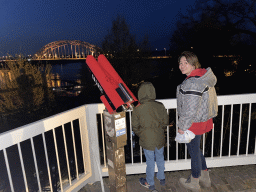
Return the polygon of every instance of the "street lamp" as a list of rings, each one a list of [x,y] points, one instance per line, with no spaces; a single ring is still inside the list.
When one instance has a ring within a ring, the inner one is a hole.
[[[165,57],[166,55],[166,48],[164,48],[165,52]]]

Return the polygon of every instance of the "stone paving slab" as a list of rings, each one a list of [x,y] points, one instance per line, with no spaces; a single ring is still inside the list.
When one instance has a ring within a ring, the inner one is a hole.
[[[210,174],[212,185],[210,188],[201,188],[203,192],[229,192],[233,191],[238,192],[256,192],[256,165],[245,165],[243,166],[223,167],[210,169]],[[186,171],[181,171],[165,172],[166,176],[166,186],[164,187],[160,185],[159,181],[155,177],[155,185],[156,189],[154,192],[158,191],[159,192],[191,192],[180,185],[179,178],[184,177],[182,178],[187,178],[190,174],[190,170],[184,170]],[[150,191],[150,190],[140,185],[139,178],[144,177],[145,179],[146,175],[144,174],[139,174],[135,175],[126,175],[127,185],[127,192],[139,192]],[[88,184],[82,189],[78,192],[100,192],[102,191],[101,187],[101,183],[99,181],[92,184]],[[108,177],[104,177],[103,180],[105,188],[105,192],[110,192],[109,185],[109,181]]]

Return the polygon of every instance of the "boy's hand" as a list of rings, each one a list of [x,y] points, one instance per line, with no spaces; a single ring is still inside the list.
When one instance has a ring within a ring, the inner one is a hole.
[[[185,134],[183,133],[185,132],[180,129],[178,129],[178,133],[183,134]]]

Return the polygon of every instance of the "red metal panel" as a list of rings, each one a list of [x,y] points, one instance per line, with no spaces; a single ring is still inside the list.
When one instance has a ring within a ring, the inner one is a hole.
[[[101,90],[103,94],[104,95],[100,97],[101,100],[104,104],[110,114],[124,110],[126,108],[130,108],[134,107],[131,105],[135,105],[139,104],[137,99],[130,90],[124,82],[104,55],[99,55],[98,60],[98,62],[93,56],[89,55],[88,55],[86,59],[86,62],[99,84],[103,90]]]
[[[139,100],[137,100],[137,99],[127,86],[123,81],[121,78],[112,66],[105,56],[101,54],[100,56],[99,54],[98,60],[99,64],[110,74],[111,74],[114,79],[119,83],[117,84],[121,83],[122,83],[122,84],[128,92],[133,99],[133,101],[131,102],[125,103],[129,105],[128,106],[133,103]]]
[[[101,67],[93,56],[89,55],[88,57],[87,55],[86,62],[87,64],[98,81],[103,89],[106,95],[109,97],[113,104],[115,108],[107,108],[110,114],[111,113],[117,109],[117,108],[123,104],[123,102],[122,100],[116,91],[114,91],[118,86],[118,84],[114,81],[110,79],[109,75],[105,73],[104,69]],[[107,106],[106,101],[108,100],[104,99],[105,102],[101,101],[105,104],[106,108],[109,104]]]

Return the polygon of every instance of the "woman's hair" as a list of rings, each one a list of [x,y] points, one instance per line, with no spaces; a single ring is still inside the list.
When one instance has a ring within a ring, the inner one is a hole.
[[[185,52],[182,52],[178,59],[178,64],[180,61],[181,57],[185,56],[184,57],[186,58],[187,62],[193,66],[195,66],[195,69],[200,68],[201,68],[201,64],[200,64],[197,56],[192,52],[188,51],[183,51]]]

